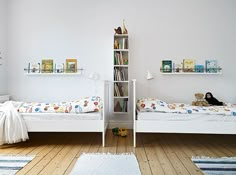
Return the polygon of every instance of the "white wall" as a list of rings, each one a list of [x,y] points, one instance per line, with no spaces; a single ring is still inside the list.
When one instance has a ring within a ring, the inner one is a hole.
[[[100,80],[105,79],[112,80],[112,64],[113,28],[123,24],[121,19],[125,18],[130,38],[130,78],[136,78],[138,87],[137,92],[139,96],[156,96],[168,102],[178,101],[191,103],[194,98],[193,93],[211,91],[218,99],[228,102],[236,102],[235,84],[236,46],[236,0],[178,0],[149,0],[143,1],[127,0],[103,0],[99,1],[89,0],[9,0],[8,26],[9,86],[9,92],[17,100],[47,100],[51,101],[73,99],[87,89],[94,92],[94,83],[86,78],[91,71],[99,72]],[[38,60],[51,56],[55,60],[62,61],[69,57],[77,57],[80,66],[85,69],[83,77],[31,77],[23,75],[23,70],[29,61]],[[193,75],[171,76],[161,75],[159,71],[162,59],[172,59],[176,61],[180,61],[185,58],[193,58],[202,63],[206,59],[217,59],[223,70],[223,75],[207,76],[197,76]],[[154,74],[155,79],[150,81],[145,80],[147,68]],[[123,116],[112,119],[126,121],[127,117]],[[132,120],[131,115],[127,120]]]
[[[0,23],[1,21],[0,28],[0,53],[1,51],[0,57],[2,57],[2,59],[0,59],[0,64],[1,62],[2,66],[0,66],[0,95],[2,94],[6,94],[7,92],[7,37],[6,39],[7,33],[7,0],[0,0]]]

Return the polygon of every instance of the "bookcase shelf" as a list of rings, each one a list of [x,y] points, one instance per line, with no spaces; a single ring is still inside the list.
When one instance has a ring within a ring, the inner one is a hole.
[[[114,40],[113,45],[114,43],[113,54],[114,59],[113,66],[113,76],[114,74],[113,83],[113,113],[116,114],[128,114],[129,110],[129,78],[128,74],[129,66],[129,51],[128,34],[115,34],[114,36]]]

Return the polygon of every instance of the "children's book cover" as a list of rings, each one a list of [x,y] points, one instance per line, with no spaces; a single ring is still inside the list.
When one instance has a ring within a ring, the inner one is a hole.
[[[28,73],[40,73],[40,63],[29,63],[29,68]]]
[[[162,72],[172,72],[172,60],[162,60]]]
[[[217,73],[217,60],[206,60],[206,72],[209,73]]]
[[[204,71],[204,65],[195,65],[195,72],[199,73],[203,73]]]
[[[53,73],[53,59],[43,59],[42,62],[42,73]]]
[[[193,59],[184,59],[183,62],[183,71],[186,72],[194,72],[195,68],[195,60]]]
[[[76,73],[77,71],[77,59],[71,58],[70,59],[66,59],[66,72],[69,73]]]

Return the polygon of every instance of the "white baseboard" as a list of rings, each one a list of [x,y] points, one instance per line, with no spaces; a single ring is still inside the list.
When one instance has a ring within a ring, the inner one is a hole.
[[[116,127],[121,128],[133,129],[133,122],[128,122],[130,121],[126,122],[114,121],[110,121],[108,127],[110,129],[111,129]]]

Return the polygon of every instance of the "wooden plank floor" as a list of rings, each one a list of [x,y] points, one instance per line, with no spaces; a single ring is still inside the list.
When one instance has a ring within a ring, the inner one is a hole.
[[[129,132],[128,137],[121,137],[113,136],[111,130],[108,130],[106,137],[106,146],[104,149],[101,144],[101,133],[30,133],[30,139],[28,142],[9,145],[0,146],[0,154],[35,155],[37,156],[20,171],[17,173],[22,175],[24,174],[31,175],[38,174],[42,175],[46,174],[51,175],[69,174],[79,156],[83,153],[105,152],[114,153],[128,153],[133,152],[136,156],[140,166],[141,171],[143,175],[157,175],[172,174],[195,175],[202,174],[198,168],[192,163],[191,158],[193,156],[208,156],[213,157],[236,156],[236,136],[226,135],[214,135],[172,134],[137,134],[137,148],[133,148],[132,135],[132,131]]]

